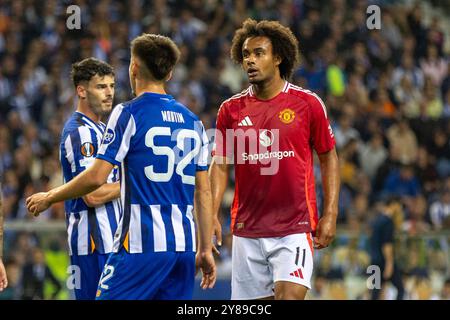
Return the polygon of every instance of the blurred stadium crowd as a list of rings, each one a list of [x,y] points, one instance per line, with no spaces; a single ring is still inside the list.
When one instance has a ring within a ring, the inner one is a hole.
[[[448,10],[439,1],[417,4],[407,1],[377,1],[381,8],[381,30],[369,30],[366,25],[367,1],[249,0],[245,1],[217,0],[92,1],[36,0],[0,0],[0,175],[3,186],[5,219],[7,223],[33,219],[27,215],[24,199],[32,193],[60,185],[63,181],[59,163],[59,139],[64,122],[75,109],[74,89],[69,76],[72,63],[92,55],[113,65],[116,73],[116,103],[131,98],[128,76],[129,40],[144,32],[165,34],[173,38],[181,48],[182,58],[168,87],[169,92],[199,115],[207,128],[214,127],[216,114],[221,102],[247,86],[245,73],[229,59],[230,42],[234,32],[246,17],[277,20],[290,27],[299,39],[303,63],[294,74],[293,83],[317,92],[325,102],[335,135],[339,155],[342,184],[338,225],[340,231],[333,247],[316,254],[315,277],[311,298],[365,298],[365,271],[369,262],[368,241],[371,219],[375,216],[373,202],[397,195],[400,208],[394,219],[398,236],[396,256],[400,262],[406,279],[407,299],[450,298],[450,252],[450,202],[450,83]],[[68,298],[65,288],[67,260],[64,232],[45,235],[47,242],[34,232],[6,231],[5,244],[6,262],[11,287],[0,298]],[[233,194],[231,188],[226,195],[221,217],[226,235],[219,266],[219,275],[230,275],[229,207]],[[68,30],[66,9],[71,3],[81,7],[81,30]],[[65,221],[64,206],[59,203],[46,212],[38,219]],[[320,200],[320,171],[317,167],[316,183]]]

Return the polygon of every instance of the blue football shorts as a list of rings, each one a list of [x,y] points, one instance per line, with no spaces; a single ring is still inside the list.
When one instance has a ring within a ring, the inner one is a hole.
[[[195,252],[169,252],[129,253],[122,247],[118,253],[112,253],[109,258],[104,268],[98,287],[96,298],[98,300],[188,300],[192,299],[195,279]]]
[[[77,266],[79,269],[79,273],[80,277],[79,286],[74,287],[75,298],[78,300],[95,300],[98,284],[103,271],[105,265],[108,258],[109,254],[102,254],[95,252],[88,255],[74,255],[70,256],[72,266]]]

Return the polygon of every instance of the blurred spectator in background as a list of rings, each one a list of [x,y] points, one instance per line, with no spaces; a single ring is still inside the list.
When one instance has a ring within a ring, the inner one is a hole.
[[[423,73],[421,69],[415,66],[414,59],[410,54],[406,53],[401,57],[401,64],[397,67],[395,69],[392,76],[391,84],[394,88],[400,85],[402,80],[406,78],[415,88],[421,89],[424,84],[424,77]]]
[[[418,146],[417,139],[414,133],[409,126],[408,122],[405,118],[401,118],[387,130],[386,135],[389,142],[391,148],[396,150],[397,160],[403,163],[408,164],[412,164],[416,161],[417,157],[417,152]]]
[[[31,261],[24,266],[22,274],[22,284],[23,288],[22,299],[27,300],[41,300],[45,299],[44,292],[44,286],[46,281],[48,280],[54,285],[54,290],[50,297],[47,298],[54,299],[62,288],[61,285],[49,268],[46,262],[43,250],[39,248],[35,248],[32,253]]]
[[[450,226],[450,189],[444,189],[441,193],[439,199],[432,203],[430,207],[430,216],[432,223],[434,229],[439,230],[443,228],[449,228]]]
[[[444,109],[443,102],[440,96],[440,93],[437,86],[432,82],[430,78],[426,78],[424,89],[423,88],[424,94],[424,98],[420,106],[420,117],[427,119],[436,120],[442,117],[443,109]]]
[[[415,167],[415,171],[417,172],[417,176],[419,180],[420,185],[422,186],[424,195],[430,197],[438,190],[439,186],[439,177],[436,168],[435,163],[435,159],[429,154],[427,150],[424,146],[420,146],[418,150],[418,154],[417,161]]]
[[[429,232],[431,228],[430,224],[426,220],[427,208],[427,204],[425,199],[422,195],[418,195],[409,201],[405,201],[406,205],[407,218],[402,226],[402,230],[408,233],[409,235],[414,236],[424,233]]]
[[[386,288],[386,282],[389,281],[397,288],[397,300],[403,300],[404,288],[401,272],[395,260],[394,245],[395,226],[393,218],[394,214],[397,210],[400,204],[396,199],[392,198],[385,203],[379,201],[375,206],[377,214],[371,225],[370,251],[371,259],[371,265],[379,266],[380,270],[382,279],[381,278],[382,288],[373,288],[371,292],[371,300],[379,300],[381,291]]]
[[[427,57],[420,60],[420,65],[424,75],[430,78],[435,86],[440,87],[443,81],[447,74],[447,61],[443,58],[438,55],[438,51],[437,47],[433,45],[429,45],[427,48]]]
[[[429,150],[430,154],[434,156],[436,160],[436,168],[438,172],[440,178],[444,178],[450,176],[450,142],[449,137],[444,130],[439,128],[435,131],[433,135],[433,139],[431,145],[429,146]]]
[[[450,278],[447,278],[442,288],[441,293],[439,299],[444,300],[450,300]]]
[[[6,272],[8,277],[8,287],[4,291],[0,293],[0,300],[19,300],[22,296],[22,289],[20,279],[21,281],[21,266],[13,259],[11,259],[5,263]]]
[[[394,196],[407,197],[414,197],[418,195],[420,191],[420,185],[418,180],[415,175],[414,168],[411,164],[402,164],[400,168],[392,170],[388,175],[385,180],[384,187],[382,193],[385,197],[390,195]]]
[[[359,161],[361,165],[361,168],[368,177],[373,181],[380,166],[384,163],[388,156],[388,153],[386,149],[383,144],[383,136],[379,133],[374,135],[366,144],[362,144],[358,151],[359,153]]]
[[[335,129],[334,132],[336,143],[337,148],[342,149],[351,139],[355,140],[359,138],[359,134],[357,130],[352,127],[352,120],[350,116],[348,115],[342,115],[339,120],[338,125]]]

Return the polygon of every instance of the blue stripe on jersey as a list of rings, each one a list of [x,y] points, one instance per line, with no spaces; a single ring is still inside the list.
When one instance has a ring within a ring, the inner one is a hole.
[[[97,220],[95,208],[89,208],[87,213],[88,215],[88,227],[89,233],[93,240],[95,245],[95,249],[100,252],[104,252],[105,250],[99,225]],[[90,242],[90,238],[88,244],[89,252],[93,251],[91,240]]]
[[[109,202],[105,204],[106,212],[107,212],[108,220],[112,230],[117,230],[117,227],[118,221],[116,221],[116,218],[114,206],[112,202]]]
[[[81,148],[81,138],[78,130],[74,130],[69,134],[72,146],[72,150],[74,157],[74,161],[76,169],[76,171],[75,175],[77,175],[83,171],[85,170],[80,165],[80,161],[82,158],[79,148]]]
[[[185,238],[185,242],[186,246],[185,251],[193,251],[192,236],[192,232],[190,222],[188,218],[187,217],[187,210],[188,206],[184,206],[178,206],[181,211],[183,215],[183,226]]]
[[[102,141],[98,141],[97,134],[93,134],[93,132],[91,132],[91,136],[92,142],[93,145],[97,147],[94,148],[94,152],[93,157],[95,157],[96,156],[98,152],[98,147],[96,146],[99,146],[101,142]],[[102,130],[101,132],[103,132]]]
[[[64,144],[62,144],[61,149],[60,156],[60,160],[63,172],[65,183],[68,182],[66,177],[71,177],[72,175],[71,166],[66,157],[65,156],[66,153]],[[68,212],[69,214],[72,210],[72,206],[73,200],[69,200],[64,202],[64,206],[67,217],[69,217]],[[67,223],[67,227],[69,225],[68,221]]]
[[[166,237],[167,251],[175,251],[175,238],[174,231],[172,223],[171,214],[172,216],[172,206],[164,205],[165,206],[161,206],[161,214],[164,224],[166,233]]]
[[[131,190],[130,177],[129,177],[127,161],[124,161],[124,163],[122,167],[125,173],[121,176],[124,177],[123,186],[125,189],[125,199],[123,209],[123,214],[122,221],[121,221],[123,225],[122,229],[122,233],[120,241],[121,245],[123,245],[125,240],[125,238],[129,230],[129,227],[131,215]],[[126,246],[129,248],[129,244],[127,242]]]
[[[72,237],[70,243],[72,250],[72,255],[78,255],[78,226],[80,219],[80,215],[79,213],[75,213],[74,215],[76,220],[73,226]]]
[[[143,206],[145,205],[139,207],[141,207],[141,222],[142,244],[142,248],[143,252],[150,252],[154,251],[154,234],[152,226],[153,226],[153,221],[150,208],[149,206]]]

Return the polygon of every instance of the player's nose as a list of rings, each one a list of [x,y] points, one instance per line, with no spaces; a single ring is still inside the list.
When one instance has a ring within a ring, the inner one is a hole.
[[[255,63],[255,55],[253,54],[249,54],[246,58],[245,56],[245,60],[244,60],[246,65],[249,66],[254,65]]]

